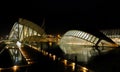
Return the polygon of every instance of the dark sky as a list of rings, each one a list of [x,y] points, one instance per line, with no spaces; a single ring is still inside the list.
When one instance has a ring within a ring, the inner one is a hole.
[[[119,2],[113,1],[107,1],[85,0],[47,0],[49,1],[43,0],[44,1],[40,0],[42,1],[31,1],[27,2],[23,1],[19,1],[12,3],[7,2],[7,5],[5,1],[4,3],[6,4],[1,4],[0,7],[0,34],[7,34],[9,33],[12,26],[18,19],[19,18],[24,18],[29,20],[39,25],[40,27],[42,24],[43,18],[45,18],[45,31],[48,33],[63,33],[67,31],[68,30],[73,29],[77,29],[84,28],[89,30],[94,31],[94,29],[103,29],[116,28],[120,28],[120,13],[119,8],[120,10],[120,6]]]

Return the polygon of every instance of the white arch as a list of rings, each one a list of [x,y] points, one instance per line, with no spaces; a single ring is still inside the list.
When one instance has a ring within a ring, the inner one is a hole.
[[[95,45],[99,46],[103,46],[114,47],[119,46],[115,44],[101,38],[99,38],[89,33],[83,31],[77,30],[70,30],[66,32],[61,39],[59,43],[60,44],[60,48],[64,51],[65,51],[65,53],[69,52],[67,53],[71,52],[70,53],[72,52],[77,52],[75,51],[74,51],[73,47],[74,49],[74,46],[97,46]]]
[[[104,34],[117,44],[120,45],[120,29],[105,29],[107,30],[102,30],[100,31]]]
[[[41,38],[44,34],[45,36],[45,31],[40,27],[36,24],[32,22],[25,19],[20,18],[18,22],[15,22],[13,26],[9,35],[9,38],[7,39],[14,41],[22,41],[26,38],[32,36],[41,36]],[[28,40],[30,40],[29,38]]]
[[[84,62],[90,61],[88,60],[93,56],[98,55],[100,52],[101,50],[101,53],[104,52],[112,50],[112,49],[107,47],[111,46],[109,47],[114,46],[112,47],[116,46],[111,42],[108,41],[101,37],[102,38],[99,38],[96,36],[86,32],[78,30],[70,30],[68,31],[64,34],[60,40],[59,45],[62,51],[64,52],[68,59],[71,59],[76,60],[74,59],[76,55],[77,59],[77,61]],[[107,49],[102,50],[101,48],[103,48],[103,45],[105,48],[105,45]],[[98,47],[95,45],[97,44],[99,46],[101,46],[98,50]]]
[[[75,37],[79,39],[85,40],[86,41],[91,45],[95,45],[99,39],[100,38],[98,38],[95,36],[89,33],[83,31],[77,30],[71,30],[67,31],[64,35],[63,38],[66,37],[74,37],[75,39]],[[87,43],[87,45],[88,45],[88,44]]]

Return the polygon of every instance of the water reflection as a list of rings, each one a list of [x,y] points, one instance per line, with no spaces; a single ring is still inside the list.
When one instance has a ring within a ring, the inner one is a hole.
[[[32,46],[25,46],[25,48],[21,48],[21,50],[18,49],[20,48],[12,47],[5,47],[5,50],[4,48],[2,52],[1,50],[0,59],[1,60],[6,56],[7,58],[10,57],[7,61],[6,60],[3,62],[8,62],[8,64],[6,64],[6,66],[6,67],[0,66],[0,72],[31,72],[35,72],[35,70],[42,71],[42,70],[46,71],[48,69],[49,71],[56,72],[94,72],[103,72],[103,68],[107,68],[104,66],[108,66],[109,67],[109,64],[112,68],[114,66],[117,68],[119,66],[120,62],[120,58],[117,57],[120,57],[120,51],[118,47],[117,50],[113,48],[107,47],[97,47],[99,48],[88,46],[74,46],[73,50],[77,52],[75,53],[71,52],[70,55],[68,52],[67,54],[60,50],[62,49],[58,48],[60,47],[53,44],[51,44],[55,46],[49,46],[50,45],[45,43],[45,45],[40,45],[45,47],[46,48],[37,47],[39,48],[35,47],[32,48]],[[7,66],[8,65],[9,65],[8,61],[12,61],[10,63],[13,63],[9,66]],[[113,62],[115,64],[112,64],[113,66],[110,65],[111,63],[109,62]],[[107,70],[106,70],[106,72],[112,72]],[[30,63],[28,62],[34,62],[32,63],[28,64]],[[0,64],[4,64],[0,61],[1,62]],[[9,54],[11,55],[6,55]],[[100,67],[101,69],[98,68]],[[43,42],[42,44],[44,44]],[[45,46],[46,44],[47,46]],[[23,50],[23,54],[22,52]],[[117,66],[116,65],[117,63]]]
[[[12,44],[8,45],[4,48],[6,48],[8,50],[14,65],[26,65],[27,63],[27,62],[20,51],[20,49],[15,45],[17,44],[13,44],[13,46]],[[12,47],[9,46],[11,45],[12,45]]]
[[[15,65],[14,67],[13,65],[13,68],[14,72],[16,72],[17,71],[19,67]]]
[[[77,60],[77,61],[86,64],[91,58],[100,55],[100,54],[103,54],[108,52],[114,49],[114,48],[110,48],[110,47],[104,47],[104,48],[103,47],[95,47],[94,46],[92,47],[92,46],[79,46],[79,47],[77,46],[76,47],[74,46],[73,48],[70,48],[70,50],[67,49],[65,50],[67,52],[68,51],[69,52],[64,54],[65,58],[67,58],[68,60],[71,60],[74,61]],[[70,51],[71,50],[71,51]],[[75,59],[76,58],[76,59]]]
[[[18,66],[17,65],[7,68],[0,68],[0,72],[27,72],[27,68],[30,67],[28,65]]]

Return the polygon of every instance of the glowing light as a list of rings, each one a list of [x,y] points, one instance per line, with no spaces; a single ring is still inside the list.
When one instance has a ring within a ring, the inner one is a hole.
[[[16,44],[19,48],[21,48],[21,44],[18,40]]]
[[[74,62],[72,63],[71,64],[73,72],[75,69],[75,63]]]
[[[56,58],[56,55],[53,55],[53,60],[57,59]]]
[[[88,69],[86,67],[82,67],[81,70],[83,72],[88,72]]]
[[[33,64],[33,62],[28,62],[28,64]]]
[[[13,65],[13,69],[15,72],[18,68],[19,67],[15,65],[14,67]]]
[[[61,38],[60,34],[58,34],[57,37],[60,38]]]
[[[48,52],[46,52],[45,55],[48,55]]]
[[[50,57],[53,55],[50,53],[49,56]]]
[[[2,68],[0,68],[0,72],[2,71]]]
[[[52,42],[49,42],[49,45],[52,46]]]
[[[64,65],[67,66],[67,60],[65,60],[67,59],[63,60]]]

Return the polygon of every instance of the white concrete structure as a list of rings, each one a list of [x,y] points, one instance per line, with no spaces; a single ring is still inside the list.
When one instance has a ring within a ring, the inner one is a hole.
[[[16,23],[14,24],[9,35],[9,38],[7,39],[14,41],[14,40],[16,41],[20,41],[20,42],[28,40],[27,41],[34,41],[34,39],[30,37],[38,36],[36,37],[43,37],[45,35],[45,31],[40,27],[36,24],[32,22],[25,19],[20,18],[18,22],[14,22]],[[28,38],[29,36],[29,40]],[[27,38],[27,39],[26,40],[26,38]],[[33,40],[31,40],[31,39],[32,39]]]
[[[119,45],[120,45],[120,29],[108,29],[104,30],[102,30],[100,31],[112,40]]]
[[[70,30],[66,32],[62,37],[59,43],[60,47],[63,51],[65,54],[65,55],[69,56],[67,57],[71,59],[74,58],[72,59],[76,58],[73,56],[77,56],[78,61],[87,62],[91,56],[96,55],[98,55],[101,51],[101,53],[104,52],[108,51],[114,48],[105,48],[108,47],[115,47],[118,45],[111,41],[112,42],[110,42],[101,37],[102,38],[99,38],[96,36],[86,32],[78,30]],[[105,47],[104,48],[104,49],[101,48]],[[106,38],[107,40],[107,37]]]

